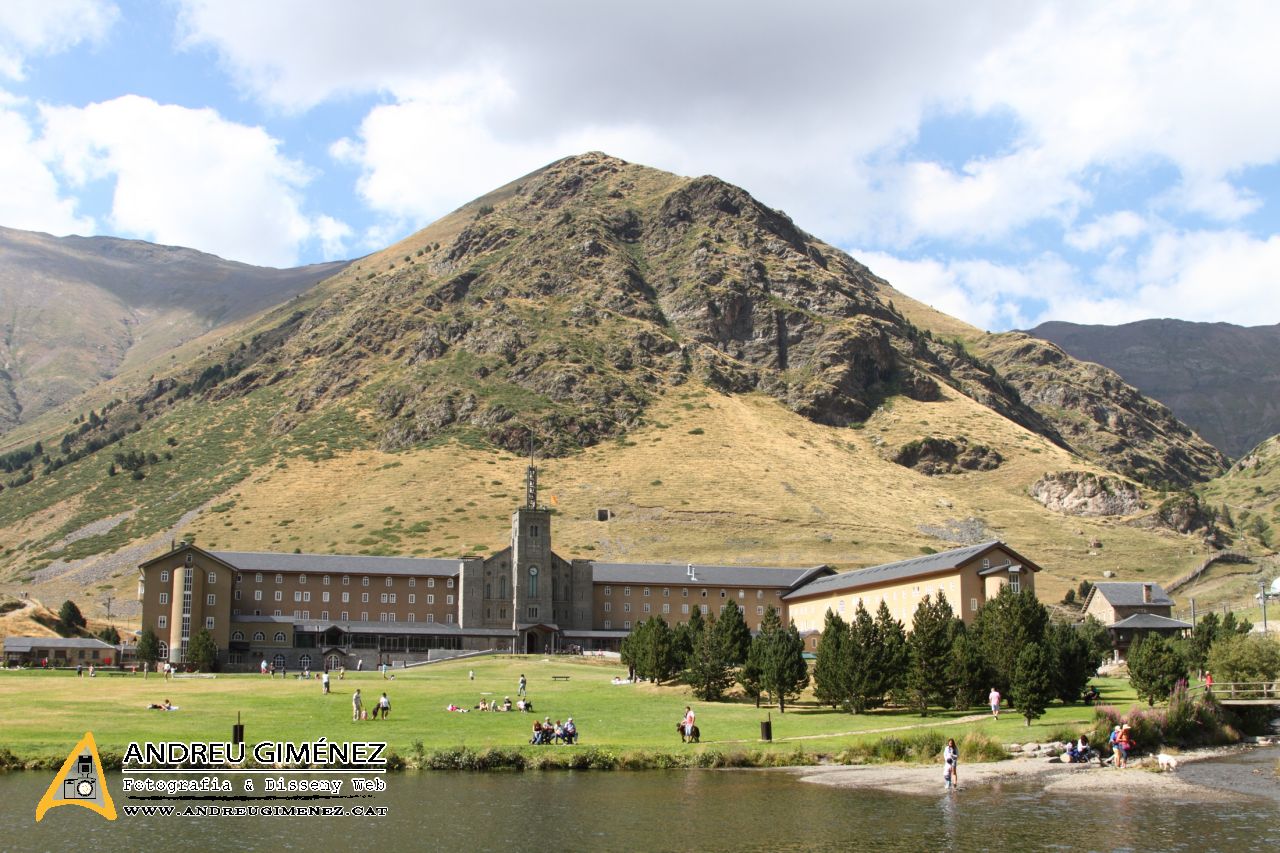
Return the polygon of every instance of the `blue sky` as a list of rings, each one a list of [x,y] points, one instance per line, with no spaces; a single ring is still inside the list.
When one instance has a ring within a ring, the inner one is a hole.
[[[565,155],[593,149],[686,175],[716,174],[791,214],[801,227],[850,252],[904,292],[984,328],[1027,327],[1048,319],[1114,324],[1153,316],[1254,325],[1280,323],[1280,110],[1280,64],[1271,41],[1280,28],[1280,6],[1273,3],[1127,2],[794,2],[652,0],[642,5],[556,0],[539,3],[298,0],[4,0],[0,10],[0,225],[59,234],[98,233],[185,245],[251,263],[284,266],[363,254],[402,237],[479,194]]]

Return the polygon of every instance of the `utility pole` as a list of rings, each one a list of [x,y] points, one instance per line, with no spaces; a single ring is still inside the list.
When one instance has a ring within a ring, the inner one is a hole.
[[[1260,587],[1260,595],[1263,635],[1267,637],[1267,612],[1266,608],[1267,604],[1267,589],[1265,580],[1259,581]]]

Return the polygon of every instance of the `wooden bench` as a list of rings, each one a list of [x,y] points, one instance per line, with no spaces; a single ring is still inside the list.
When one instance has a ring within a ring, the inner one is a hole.
[[[553,681],[569,681],[571,676],[567,675],[553,675],[551,677]]]

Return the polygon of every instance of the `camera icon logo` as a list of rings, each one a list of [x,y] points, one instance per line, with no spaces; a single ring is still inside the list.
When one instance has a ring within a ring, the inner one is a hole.
[[[49,786],[36,808],[36,822],[40,821],[49,809],[62,805],[79,805],[97,812],[109,821],[118,818],[111,796],[104,782],[101,761],[91,732],[86,732],[85,736],[76,745]]]

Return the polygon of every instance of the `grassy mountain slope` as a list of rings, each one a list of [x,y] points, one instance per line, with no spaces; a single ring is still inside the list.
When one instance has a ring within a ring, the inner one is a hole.
[[[188,249],[103,237],[56,237],[0,227],[0,434],[74,397],[102,381],[167,354],[175,346],[215,328],[254,315],[310,287],[342,268],[342,262],[283,270],[254,267]]]
[[[559,162],[501,188],[289,301],[183,348],[186,356],[148,380],[114,379],[93,390],[99,405],[77,423],[50,414],[23,429],[45,450],[0,479],[0,578],[47,598],[131,587],[137,563],[181,535],[216,548],[451,555],[502,546],[531,437],[545,456],[543,482],[558,504],[556,547],[565,555],[853,567],[948,547],[962,538],[1001,536],[1048,567],[1040,586],[1049,598],[1104,570],[1157,580],[1178,575],[1204,557],[1200,540],[1109,520],[1051,513],[1027,494],[1032,483],[1051,470],[1104,471],[1123,451],[1159,457],[1168,445],[1165,432],[1114,434],[1086,461],[1070,451],[1090,430],[1067,434],[998,370],[960,345],[910,323],[883,283],[850,257],[814,239],[739,189],[712,178],[687,179],[591,153]],[[925,439],[982,449],[995,468],[929,477],[891,459]],[[1149,404],[1124,394],[1106,398],[1110,406]],[[1065,382],[1079,364],[1062,355]],[[595,521],[597,508],[615,513],[609,522]]]

